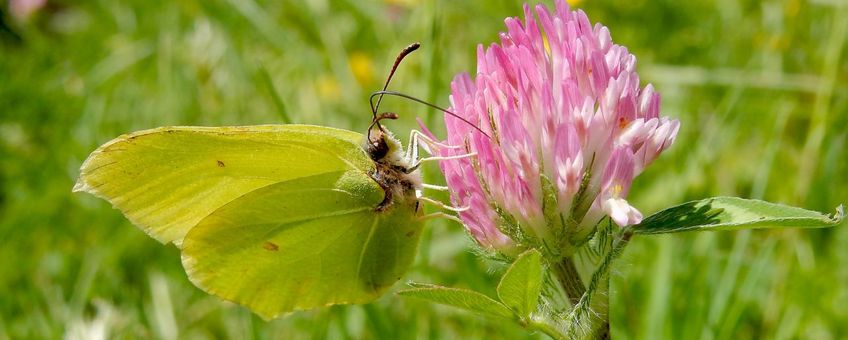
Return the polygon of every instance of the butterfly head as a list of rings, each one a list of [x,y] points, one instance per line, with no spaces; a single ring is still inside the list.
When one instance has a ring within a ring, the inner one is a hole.
[[[366,150],[370,158],[376,162],[386,161],[386,158],[394,154],[402,154],[402,147],[399,142],[390,131],[386,130],[379,122],[384,119],[397,119],[398,115],[390,112],[385,112],[378,115],[377,114],[369,127],[367,135],[367,141]]]

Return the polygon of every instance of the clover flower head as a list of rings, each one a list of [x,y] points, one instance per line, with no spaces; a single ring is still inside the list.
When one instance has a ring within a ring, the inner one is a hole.
[[[475,152],[477,156],[441,161],[440,166],[450,189],[452,204],[469,208],[458,215],[481,246],[500,249],[512,246],[518,237],[562,244],[563,240],[592,230],[606,215],[620,227],[639,223],[643,215],[626,200],[632,180],[673,142],[679,129],[679,121],[659,116],[660,97],[651,84],[641,88],[634,56],[624,47],[613,43],[608,28],[600,24],[592,25],[584,12],[570,10],[565,2],[557,1],[553,13],[542,5],[524,7],[525,19],[509,18],[505,20],[507,31],[500,34],[500,43],[477,47],[477,75],[458,74],[451,84],[450,110],[480,128],[485,134],[459,119],[446,114],[447,143],[459,148],[442,148],[436,152],[443,157]]]

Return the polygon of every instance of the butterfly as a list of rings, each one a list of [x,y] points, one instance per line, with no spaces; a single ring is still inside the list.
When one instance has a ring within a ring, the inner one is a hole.
[[[266,320],[289,312],[337,304],[367,303],[380,296],[405,273],[414,259],[425,218],[436,216],[451,216],[443,213],[424,215],[420,202],[432,202],[442,207],[449,207],[421,196],[422,184],[418,166],[418,139],[436,147],[440,145],[413,130],[408,150],[404,151],[400,142],[379,121],[398,117],[392,113],[377,114],[380,101],[393,74],[403,57],[418,48],[418,43],[409,46],[398,56],[383,89],[371,96],[373,120],[366,134],[327,127],[304,125],[271,125],[228,127],[163,127],[123,135],[99,147],[83,162],[74,191],[88,192],[109,201],[135,225],[160,242],[175,244],[180,250],[183,265],[192,283],[208,293],[247,307]],[[377,106],[372,104],[378,94]]]

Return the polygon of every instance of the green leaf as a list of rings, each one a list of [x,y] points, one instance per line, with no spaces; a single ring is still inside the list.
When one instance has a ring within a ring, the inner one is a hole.
[[[841,223],[844,213],[841,205],[834,214],[828,215],[817,212],[759,200],[745,199],[733,197],[715,197],[702,200],[689,202],[664,210],[646,218],[639,224],[632,227],[634,233],[649,234],[655,234],[688,231],[709,230],[732,230],[762,228],[818,228],[835,226]]]
[[[536,309],[542,285],[542,278],[541,257],[539,252],[535,249],[531,249],[518,257],[503,276],[497,288],[497,292],[501,301],[516,312],[520,317],[525,318],[529,317]]]
[[[398,295],[413,297],[437,303],[456,307],[488,316],[507,318],[513,318],[513,313],[505,305],[485,295],[475,291],[464,289],[453,288],[438,286],[432,286],[427,288],[415,288],[398,291]]]

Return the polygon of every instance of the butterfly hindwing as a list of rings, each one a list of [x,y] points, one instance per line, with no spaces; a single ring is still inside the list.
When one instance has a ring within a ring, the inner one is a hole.
[[[301,310],[342,303],[364,303],[374,300],[402,276],[414,258],[422,223],[415,221],[414,208],[397,207],[387,211],[375,212],[374,207],[382,198],[382,189],[365,174],[355,171],[346,171],[295,179],[258,189],[222,207],[203,220],[187,234],[183,246],[183,264],[194,284],[214,295],[246,306],[264,318],[269,319],[293,310]]]

